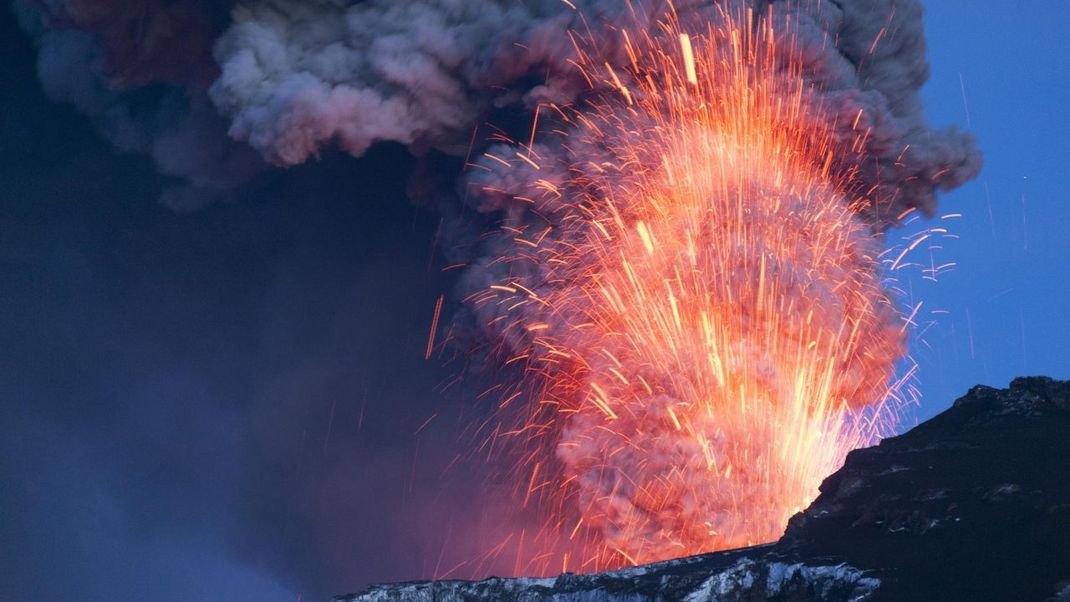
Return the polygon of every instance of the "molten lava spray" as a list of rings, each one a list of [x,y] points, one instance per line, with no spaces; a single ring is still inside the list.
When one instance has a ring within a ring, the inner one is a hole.
[[[894,425],[895,396],[888,384],[905,349],[902,320],[881,283],[879,237],[862,217],[878,200],[856,183],[849,158],[863,154],[870,132],[858,126],[850,139],[835,135],[831,116],[808,89],[796,48],[765,20],[740,10],[698,30],[683,27],[672,12],[649,33],[617,32],[630,63],[622,69],[598,58],[595,42],[576,36],[577,67],[594,86],[610,90],[576,106],[541,106],[539,126],[560,137],[562,153],[534,143],[497,147],[485,156],[502,171],[525,170],[526,191],[513,195],[526,209],[506,214],[500,239],[502,278],[470,298],[499,335],[507,363],[523,366],[522,382],[500,402],[505,425],[491,436],[515,452],[519,500],[542,509],[545,523],[530,539],[520,571],[595,570],[765,542],[779,538],[789,517],[811,502],[821,481],[841,464],[847,451],[875,442]]]

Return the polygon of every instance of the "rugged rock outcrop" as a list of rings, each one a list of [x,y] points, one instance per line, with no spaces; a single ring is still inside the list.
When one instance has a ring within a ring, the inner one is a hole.
[[[866,568],[882,581],[881,600],[1046,600],[1070,582],[1070,383],[1040,377],[1015,379],[1007,390],[976,386],[946,411],[905,434],[882,441],[880,445],[850,453],[843,467],[823,482],[820,495],[811,506],[791,520],[786,533],[775,548],[794,557],[830,559]]]
[[[959,600],[1070,601],[1070,382],[1034,377],[1015,379],[1007,390],[976,386],[943,413],[900,436],[849,454],[843,468],[826,479],[814,504],[791,519],[784,537],[775,544],[681,559],[595,575],[563,575],[557,578],[419,582],[375,586],[360,594],[335,598],[339,602],[431,601],[442,602],[482,600],[531,601],[796,601]]]

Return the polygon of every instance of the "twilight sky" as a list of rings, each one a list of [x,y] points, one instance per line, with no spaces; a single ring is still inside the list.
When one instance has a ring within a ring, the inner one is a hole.
[[[149,600],[168,602],[319,599],[375,581],[429,576],[445,558],[464,558],[467,534],[492,519],[471,503],[484,492],[478,466],[444,470],[458,450],[459,401],[474,395],[468,384],[447,385],[457,368],[422,359],[434,299],[454,288],[430,255],[439,215],[406,199],[410,173],[423,167],[399,146],[382,145],[360,160],[333,151],[314,162],[260,176],[235,199],[194,213],[176,213],[156,203],[167,182],[144,156],[116,153],[75,110],[46,100],[35,76],[33,46],[5,11],[0,31],[4,60],[0,67],[0,148],[7,159],[0,167],[0,334],[0,600]],[[934,261],[957,263],[933,285],[912,269],[900,280],[919,302],[923,333],[912,345],[922,397],[918,420],[940,411],[973,384],[1005,385],[1016,374],[1070,377],[1070,327],[1063,316],[1070,289],[1070,202],[1064,142],[1070,138],[1070,53],[1063,42],[1070,6],[1060,0],[1009,3],[933,0],[926,17],[933,76],[924,93],[932,123],[970,125],[987,157],[981,178],[942,198],[942,214],[963,214],[942,224],[960,238],[943,240]],[[445,541],[427,541],[428,525],[450,525]],[[889,233],[892,239],[935,224],[929,221]]]

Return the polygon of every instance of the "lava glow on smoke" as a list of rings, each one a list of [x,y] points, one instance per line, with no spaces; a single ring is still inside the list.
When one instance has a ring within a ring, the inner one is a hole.
[[[861,216],[869,199],[842,163],[868,144],[864,129],[851,140],[835,139],[820,104],[811,100],[794,46],[753,13],[725,14],[718,25],[684,26],[672,11],[646,35],[618,30],[631,65],[616,69],[598,56],[593,42],[576,35],[577,66],[595,89],[611,89],[578,106],[542,106],[540,128],[565,139],[567,183],[541,180],[521,199],[527,206],[522,217],[506,215],[500,235],[509,276],[468,298],[492,317],[507,364],[523,367],[521,381],[501,398],[499,424],[484,445],[512,453],[517,502],[537,509],[544,520],[536,533],[526,532],[517,572],[593,571],[770,541],[780,536],[789,517],[815,497],[819,483],[840,465],[849,450],[874,443],[895,426],[895,365],[905,352],[903,321],[882,283],[880,237]],[[515,143],[510,156],[496,151],[486,156],[504,169],[552,170],[536,144]]]

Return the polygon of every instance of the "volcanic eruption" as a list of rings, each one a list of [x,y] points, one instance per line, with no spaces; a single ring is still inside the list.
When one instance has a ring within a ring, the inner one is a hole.
[[[895,383],[896,362],[905,354],[905,323],[882,273],[882,229],[925,202],[882,178],[888,141],[872,109],[818,87],[813,57],[834,43],[827,29],[816,43],[802,7],[821,12],[822,2],[777,6],[722,6],[684,13],[670,6],[643,28],[611,28],[624,62],[606,60],[604,39],[574,33],[575,66],[593,90],[576,103],[540,103],[529,141],[494,146],[473,167],[472,181],[489,206],[502,211],[501,231],[488,245],[494,252],[474,272],[490,282],[466,299],[499,342],[504,364],[520,365],[522,374],[500,399],[500,424],[491,434],[511,455],[518,502],[540,508],[544,523],[531,537],[524,571],[597,570],[773,541],[781,535],[789,517],[810,503],[821,480],[841,464],[846,453],[893,431],[900,399]],[[914,176],[908,187],[928,191],[949,183],[948,168]],[[904,143],[888,169],[908,169],[910,145]],[[871,58],[882,37],[896,33],[881,27],[863,60]],[[975,165],[967,154],[954,178],[968,176]]]
[[[165,191],[166,204],[192,210],[265,169],[249,148],[277,167],[299,164],[334,146],[356,157],[382,141],[406,145],[417,155],[468,157],[460,186],[428,186],[445,214],[441,248],[457,248],[466,313],[450,325],[461,330],[475,317],[477,338],[494,352],[500,369],[487,389],[495,415],[474,422],[475,450],[500,468],[514,498],[478,500],[538,514],[536,529],[522,522],[487,552],[515,554],[517,574],[592,571],[773,540],[852,448],[872,443],[895,427],[909,318],[899,314],[883,233],[912,213],[934,214],[936,191],[954,188],[978,174],[981,159],[969,134],[928,127],[918,93],[928,76],[919,0],[378,0],[110,1],[19,2],[19,12],[40,46],[43,86],[53,98],[73,102],[120,148],[145,152],[184,185]],[[523,125],[486,137],[484,124],[504,114]],[[496,227],[473,236],[470,230],[489,221]]]

